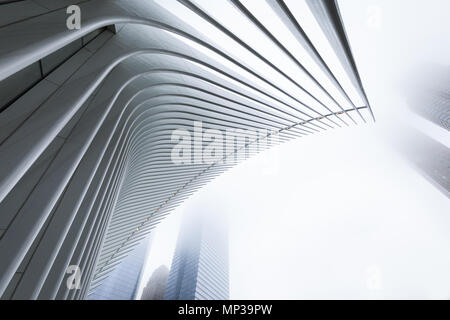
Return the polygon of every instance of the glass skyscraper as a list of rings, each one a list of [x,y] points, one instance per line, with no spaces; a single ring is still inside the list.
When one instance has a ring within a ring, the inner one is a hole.
[[[413,129],[408,130],[404,129],[408,136],[408,140],[404,140],[400,146],[407,157],[426,179],[441,191],[445,195],[450,198],[450,178],[449,174],[450,170],[450,150],[444,145]]]
[[[148,250],[151,240],[147,239],[137,246],[110,274],[99,286],[92,290],[91,294],[87,295],[89,300],[134,300],[136,297],[138,287],[142,273]]]
[[[141,300],[163,300],[164,298],[165,290],[169,273],[169,269],[164,265],[162,265],[154,271],[142,293]]]
[[[408,102],[409,106],[414,112],[428,120],[445,129],[450,131],[450,68],[443,66],[428,65],[426,71],[420,73],[420,77],[416,81],[415,93],[411,95]]]
[[[415,91],[409,98],[408,104],[415,113],[446,130],[450,130],[450,68],[445,66],[433,65],[428,65],[426,69],[420,73],[420,77],[417,77]],[[450,197],[450,150],[446,145],[420,132],[413,129],[405,129],[403,130],[408,136],[408,140],[403,141],[400,146],[406,153],[409,159],[423,175],[430,182],[448,197]]]
[[[220,217],[199,213],[189,213],[185,215],[177,242],[177,245],[172,263],[165,294],[165,300],[224,300],[229,299],[228,252],[228,238],[226,224]]]

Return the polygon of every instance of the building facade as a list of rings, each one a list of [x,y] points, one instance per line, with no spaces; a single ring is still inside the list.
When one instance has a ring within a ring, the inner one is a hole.
[[[411,128],[404,128],[403,132],[405,136],[398,145],[398,149],[402,151],[407,160],[433,185],[450,199],[450,149],[444,145],[419,131]]]
[[[169,269],[164,265],[162,265],[155,270],[151,276],[146,286],[143,290],[143,292],[141,296],[141,300],[163,300],[164,298],[167,281],[169,273]]]
[[[428,67],[425,72],[417,73],[417,79],[414,83],[415,91],[408,100],[409,107],[416,113],[426,119],[447,130],[450,130],[450,68],[447,66],[437,66],[433,65]]]
[[[88,296],[88,300],[135,300],[136,298],[137,292],[142,275],[143,270],[150,245],[150,240],[146,240],[141,243],[125,258],[121,262],[109,275],[106,279],[101,282],[97,287],[93,288],[91,292]]]
[[[420,72],[416,72],[407,101],[408,105],[412,111],[423,118],[448,131],[450,130],[450,69],[447,65],[425,65]],[[450,149],[442,143],[415,129],[406,127],[403,130],[404,139],[398,143],[398,149],[403,151],[407,158],[425,178],[450,199]]]
[[[221,219],[217,219],[217,215],[193,213],[185,215],[181,228],[173,260],[167,284],[165,296],[165,300],[225,300],[229,299],[229,290],[228,237],[226,223]]]

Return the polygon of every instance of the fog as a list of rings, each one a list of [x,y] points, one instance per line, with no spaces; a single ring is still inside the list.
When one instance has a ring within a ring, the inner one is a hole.
[[[376,122],[330,130],[286,143],[246,161],[211,182],[174,211],[155,231],[141,287],[145,285],[153,270],[162,264],[170,265],[183,212],[207,208],[212,213],[227,214],[229,223],[230,293],[232,299],[403,298],[450,298],[450,203],[448,198],[421,175],[397,149],[399,137],[408,135],[407,128],[414,128],[450,148],[449,132],[413,114],[407,106],[408,99],[413,93],[410,85],[428,65],[450,66],[450,1],[425,1],[389,0],[381,1],[339,0],[342,17],[362,81],[376,118]]]

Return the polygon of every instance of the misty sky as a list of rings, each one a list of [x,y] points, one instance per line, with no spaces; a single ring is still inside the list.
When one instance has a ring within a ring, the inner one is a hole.
[[[170,267],[182,212],[202,207],[214,213],[228,214],[230,223],[230,293],[232,299],[394,298],[450,298],[450,206],[449,199],[426,180],[397,152],[393,141],[405,133],[401,128],[412,126],[450,148],[448,132],[410,113],[406,105],[409,82],[430,64],[450,65],[450,2],[446,0],[421,1],[399,0],[340,0],[339,4],[347,33],[362,80],[377,121],[373,123],[331,130],[284,144],[250,159],[211,182],[170,215],[156,230],[144,276],[143,286],[154,269],[163,263]]]

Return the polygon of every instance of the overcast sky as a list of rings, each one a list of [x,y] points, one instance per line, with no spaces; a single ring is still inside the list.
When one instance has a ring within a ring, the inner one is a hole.
[[[156,230],[143,279],[143,286],[154,269],[163,263],[170,267],[182,212],[202,207],[230,216],[230,294],[232,299],[380,298],[450,298],[450,206],[449,199],[426,180],[397,152],[393,143],[403,126],[412,126],[450,148],[448,132],[411,114],[407,108],[408,81],[428,64],[450,65],[450,2],[446,0],[421,1],[401,0],[340,0],[339,5],[357,65],[377,122],[331,130],[293,141],[261,154],[232,169],[210,183],[171,214]]]

